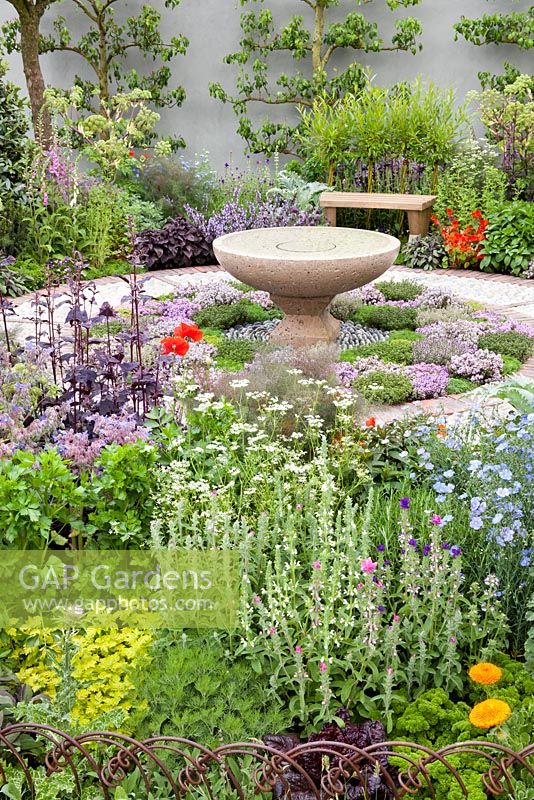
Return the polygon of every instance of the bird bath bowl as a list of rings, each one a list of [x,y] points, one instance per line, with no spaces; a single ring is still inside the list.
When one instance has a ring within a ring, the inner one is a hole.
[[[400,240],[386,234],[365,230],[337,227],[301,227],[255,229],[228,234],[214,240],[213,248],[220,265],[235,278],[255,288],[269,292],[272,300],[284,313],[284,317],[271,336],[271,341],[300,347],[319,342],[334,342],[338,336],[340,324],[327,310],[330,302],[337,294],[361,287],[383,274],[393,263],[400,249]]]

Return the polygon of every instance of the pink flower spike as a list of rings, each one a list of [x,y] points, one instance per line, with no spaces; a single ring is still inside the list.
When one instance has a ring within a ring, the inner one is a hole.
[[[321,569],[322,566],[321,561],[317,560],[315,561],[314,561],[312,565],[313,569],[317,570]]]
[[[261,600],[260,596],[256,595],[255,595],[253,599],[253,602],[256,604],[261,604],[262,601]]]
[[[295,653],[299,655],[302,654],[302,648],[300,645],[296,645],[295,648]]]
[[[378,562],[374,562],[371,558],[367,558],[362,560],[360,563],[361,568],[364,573],[371,574],[376,570],[378,566]]]
[[[277,631],[275,627],[271,627],[268,632],[269,634],[269,635],[273,636],[275,635]]]
[[[440,515],[437,514],[433,514],[430,520],[431,524],[438,526],[442,524],[442,519]]]
[[[396,614],[394,614],[393,617],[393,621],[395,622],[399,622],[400,620],[400,616]]]
[[[327,663],[323,660],[321,660],[319,664],[319,669],[322,673],[326,672],[328,668]]]
[[[359,589],[363,589],[364,588],[364,584],[361,582],[360,581],[357,585],[358,590]]]

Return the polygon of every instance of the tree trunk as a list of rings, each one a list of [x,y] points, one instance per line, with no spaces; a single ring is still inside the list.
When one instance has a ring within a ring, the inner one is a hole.
[[[106,106],[110,96],[109,85],[109,73],[108,54],[106,32],[106,21],[105,12],[99,12],[98,17],[99,45],[98,74],[99,90],[99,98],[101,106],[101,113],[105,114]]]
[[[45,145],[51,141],[52,131],[50,115],[44,104],[44,98],[45,84],[39,58],[39,31],[40,21],[46,7],[45,5],[33,5],[33,3],[24,3],[24,9],[19,8],[20,30],[20,46],[24,72],[30,101],[35,138]]]
[[[322,0],[317,0],[314,10],[315,14],[315,19],[313,36],[312,41],[312,69],[314,75],[323,69],[322,54],[322,50],[325,22],[325,9]]]

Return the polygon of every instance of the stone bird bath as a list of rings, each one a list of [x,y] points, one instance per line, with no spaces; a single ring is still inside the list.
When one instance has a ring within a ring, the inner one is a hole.
[[[328,311],[328,305],[337,294],[361,287],[383,274],[393,263],[400,249],[399,240],[387,234],[357,229],[337,227],[285,227],[247,230],[228,234],[215,239],[212,247],[221,266],[235,278],[255,288],[269,292],[274,303],[284,312],[285,316],[271,336],[271,341],[299,347],[320,342],[334,342],[338,336],[340,324]]]

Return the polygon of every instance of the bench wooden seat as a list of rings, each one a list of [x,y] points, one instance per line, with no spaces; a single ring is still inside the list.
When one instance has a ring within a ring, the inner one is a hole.
[[[426,195],[375,193],[356,193],[332,191],[320,194],[320,206],[325,209],[325,215],[330,225],[336,226],[337,208],[387,209],[396,210],[405,210],[407,213],[410,237],[415,236],[426,235],[428,232],[432,207],[436,199],[435,195]]]

